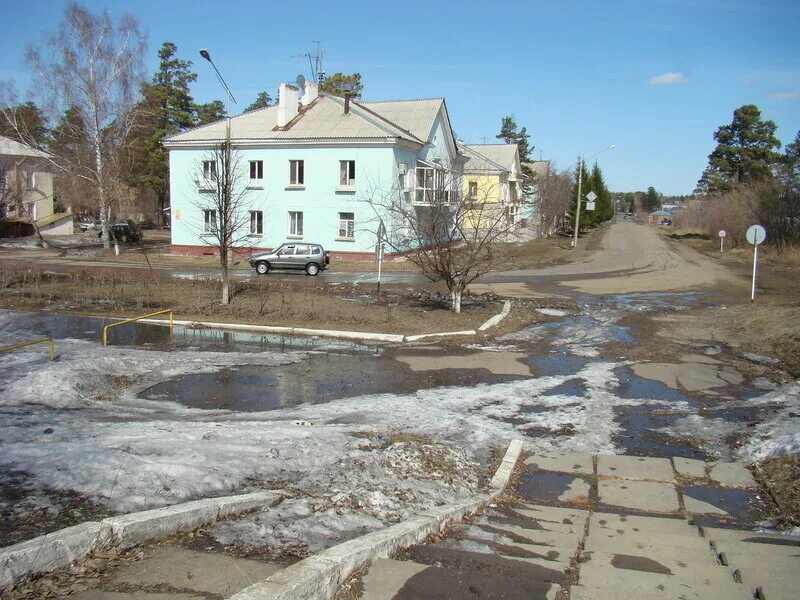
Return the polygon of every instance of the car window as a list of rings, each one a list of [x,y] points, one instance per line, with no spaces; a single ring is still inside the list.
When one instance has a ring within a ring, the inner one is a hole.
[[[290,255],[294,254],[294,250],[295,246],[293,245],[288,245],[281,247],[281,248],[278,253],[280,255]]]
[[[312,254],[317,255],[321,253],[321,248],[318,246],[313,246],[312,249]]]
[[[296,245],[295,255],[306,255],[310,254],[310,247],[306,245]]]

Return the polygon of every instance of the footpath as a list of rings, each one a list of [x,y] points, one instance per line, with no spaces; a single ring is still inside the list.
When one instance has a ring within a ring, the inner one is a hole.
[[[786,536],[753,532],[754,516],[747,507],[758,501],[755,481],[744,465],[733,463],[705,463],[697,460],[573,454],[534,455],[525,459],[512,502],[489,507],[482,515],[452,528],[444,539],[412,547],[394,558],[375,560],[359,584],[350,584],[364,600],[393,600],[467,598],[615,600],[627,598],[781,600],[795,599],[800,581],[800,540]]]

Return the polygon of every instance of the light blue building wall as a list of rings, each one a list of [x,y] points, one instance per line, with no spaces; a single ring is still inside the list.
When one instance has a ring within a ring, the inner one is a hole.
[[[249,235],[239,245],[246,249],[273,248],[290,239],[322,244],[328,250],[339,253],[374,251],[377,212],[366,200],[375,193],[390,193],[397,188],[397,168],[394,147],[295,147],[275,148],[242,148],[236,150],[243,168],[249,169],[249,161],[263,161],[263,181],[248,187],[245,211],[263,211],[263,234]],[[172,244],[178,251],[213,244],[213,239],[202,235],[203,208],[212,208],[211,192],[199,191],[196,181],[202,174],[202,162],[209,159],[210,149],[183,148],[170,151],[171,174],[170,183],[172,207]],[[356,161],[356,183],[353,191],[339,191],[340,161]],[[356,234],[352,240],[341,239],[338,235],[340,213],[354,213]],[[304,186],[290,186],[290,160],[304,160]],[[289,211],[303,212],[303,238],[289,236]],[[414,161],[409,153],[405,160]]]

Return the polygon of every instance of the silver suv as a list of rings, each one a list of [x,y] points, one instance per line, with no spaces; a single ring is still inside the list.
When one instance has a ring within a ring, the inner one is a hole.
[[[303,269],[309,275],[316,275],[327,268],[330,261],[330,253],[325,251],[321,245],[296,242],[288,242],[271,251],[253,254],[249,259],[250,265],[255,268],[256,272],[261,275],[266,274],[272,270],[287,269]]]

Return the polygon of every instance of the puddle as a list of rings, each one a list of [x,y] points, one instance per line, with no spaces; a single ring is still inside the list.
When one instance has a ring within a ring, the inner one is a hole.
[[[619,367],[615,372],[619,381],[619,386],[616,392],[617,396],[627,399],[645,399],[680,402],[687,402],[691,406],[695,406],[699,403],[698,399],[688,395],[679,390],[671,388],[663,383],[658,381],[644,378],[637,375],[628,367]]]
[[[173,349],[190,349],[202,351],[231,352],[287,351],[300,350],[331,350],[375,354],[379,352],[378,347],[354,342],[309,336],[290,336],[209,329],[196,329],[179,326],[174,327],[172,344],[169,343],[168,329],[164,326],[144,323],[132,323],[108,330],[109,343],[115,345],[138,346],[166,351]],[[117,320],[105,318],[0,310],[0,331],[5,333],[24,332],[60,339],[102,340],[102,327]]]
[[[590,480],[575,474],[569,474],[546,471],[530,471],[526,470],[520,475],[517,495],[521,501],[537,504],[578,504],[584,506],[588,505],[591,486]]]
[[[542,395],[547,396],[562,396],[584,397],[587,392],[585,385],[581,379],[571,379],[544,392]]]
[[[440,386],[473,385],[487,380],[495,382],[515,379],[502,376],[487,376],[475,370],[450,370],[416,373],[404,364],[386,357],[370,357],[348,354],[324,354],[311,357],[300,363],[271,367],[246,365],[241,367],[224,369],[216,372],[185,375],[156,384],[140,393],[140,397],[151,400],[173,401],[192,408],[252,412],[269,411],[298,405],[323,403],[343,398],[386,393],[405,394]]]
[[[628,309],[643,311],[648,310],[670,308],[682,308],[696,304],[703,299],[704,294],[700,292],[671,293],[643,292],[633,293],[613,295],[606,298],[612,302]],[[703,303],[710,304],[710,301]]]
[[[707,519],[719,519],[727,521],[734,520],[738,522],[752,522],[760,519],[763,511],[763,501],[751,490],[703,486],[687,486],[682,488],[682,493],[688,497],[711,505],[726,512],[728,515],[702,515]]]
[[[562,354],[563,353],[552,353],[544,355],[532,356],[526,361],[537,376],[556,375],[567,375],[576,374],[586,366],[590,361],[586,358]]]
[[[656,430],[672,426],[677,420],[686,416],[685,412],[678,412],[662,414],[665,410],[664,405],[642,405],[638,406],[614,406],[615,420],[622,428],[623,432],[614,436],[612,442],[624,449],[626,454],[642,456],[669,457],[674,456],[701,460],[705,460],[709,458],[705,452],[696,447],[687,438],[677,438]]]

